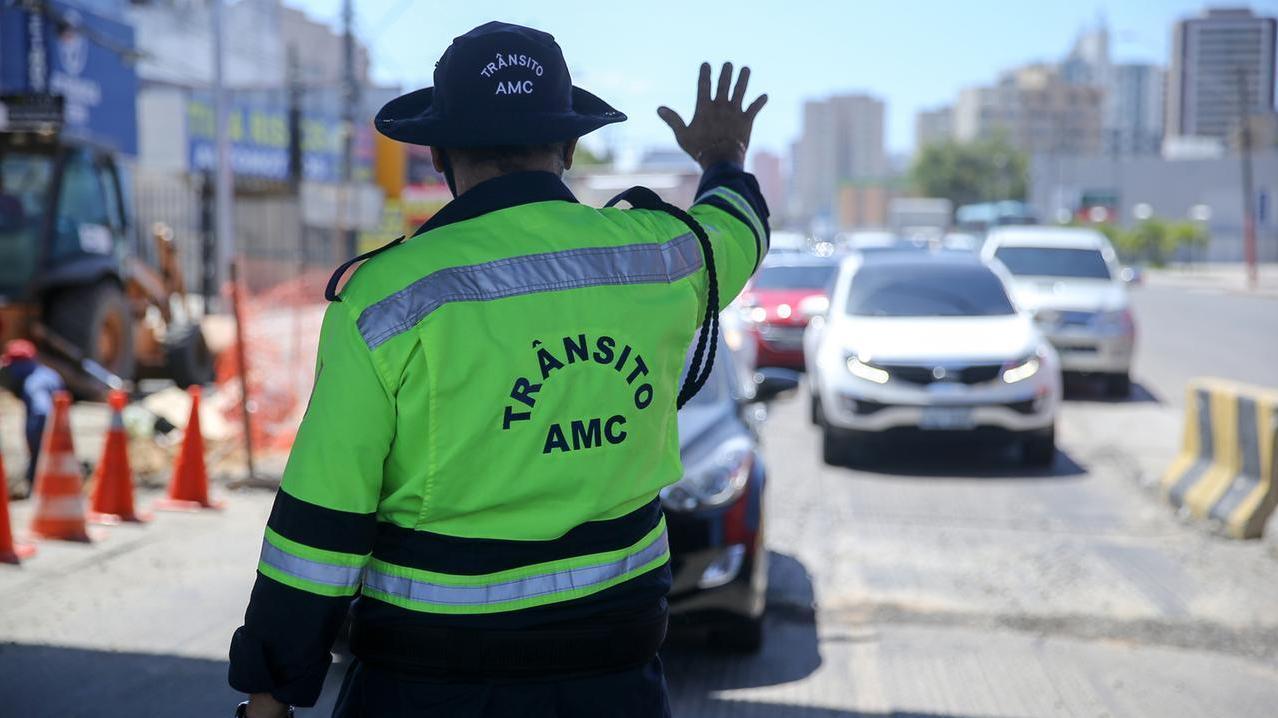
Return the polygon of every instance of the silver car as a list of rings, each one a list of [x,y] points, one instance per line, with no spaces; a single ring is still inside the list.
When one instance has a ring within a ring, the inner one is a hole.
[[[1130,376],[1135,340],[1135,328],[1129,297],[1113,247],[1105,236],[1090,228],[1026,226],[997,228],[991,231],[982,249],[985,260],[1000,262],[1012,276],[1011,293],[1019,308],[1032,314],[1039,327],[1058,350],[1063,371],[1100,375],[1105,378],[1107,394],[1125,398],[1130,392]]]

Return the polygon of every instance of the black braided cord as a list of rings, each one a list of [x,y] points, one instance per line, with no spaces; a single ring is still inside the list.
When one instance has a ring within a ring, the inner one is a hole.
[[[666,202],[650,189],[643,187],[634,187],[621,193],[608,202],[606,206],[610,207],[621,201],[626,201],[636,208],[662,211],[683,222],[698,239],[705,261],[708,283],[706,308],[689,368],[676,400],[676,408],[680,409],[697,394],[708,380],[715,360],[718,340],[719,324],[718,316],[719,290],[712,245],[706,232],[699,222],[684,210]]]

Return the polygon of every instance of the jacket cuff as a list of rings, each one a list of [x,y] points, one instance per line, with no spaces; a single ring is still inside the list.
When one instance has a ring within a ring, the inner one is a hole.
[[[322,660],[301,669],[299,674],[291,676],[277,676],[270,668],[271,663],[267,644],[250,633],[246,627],[240,627],[232,637],[230,649],[230,666],[228,672],[228,681],[232,688],[245,694],[268,693],[281,702],[298,707],[310,707],[316,703],[321,692],[332,660],[331,654],[325,653]]]
[[[704,170],[703,174],[698,186],[696,194],[698,198],[707,191],[715,187],[724,185],[747,174],[742,165],[734,162],[719,162]]]

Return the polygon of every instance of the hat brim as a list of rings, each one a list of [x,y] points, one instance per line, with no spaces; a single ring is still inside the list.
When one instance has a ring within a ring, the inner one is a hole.
[[[376,129],[386,137],[405,143],[438,147],[467,148],[471,147],[537,145],[578,138],[608,124],[625,121],[627,117],[590,92],[575,86],[572,90],[572,110],[559,113],[526,113],[491,116],[479,119],[467,118],[464,122],[449,118],[436,111],[433,105],[434,88],[424,88],[391,100],[379,111],[374,121]]]

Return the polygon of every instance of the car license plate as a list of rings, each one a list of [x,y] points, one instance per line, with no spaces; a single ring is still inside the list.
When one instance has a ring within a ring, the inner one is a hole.
[[[973,428],[972,409],[965,407],[925,407],[920,420],[920,428],[936,430],[960,430]]]
[[[766,338],[774,345],[786,349],[796,349],[802,347],[803,335],[803,327],[781,326],[783,327],[773,327]]]

